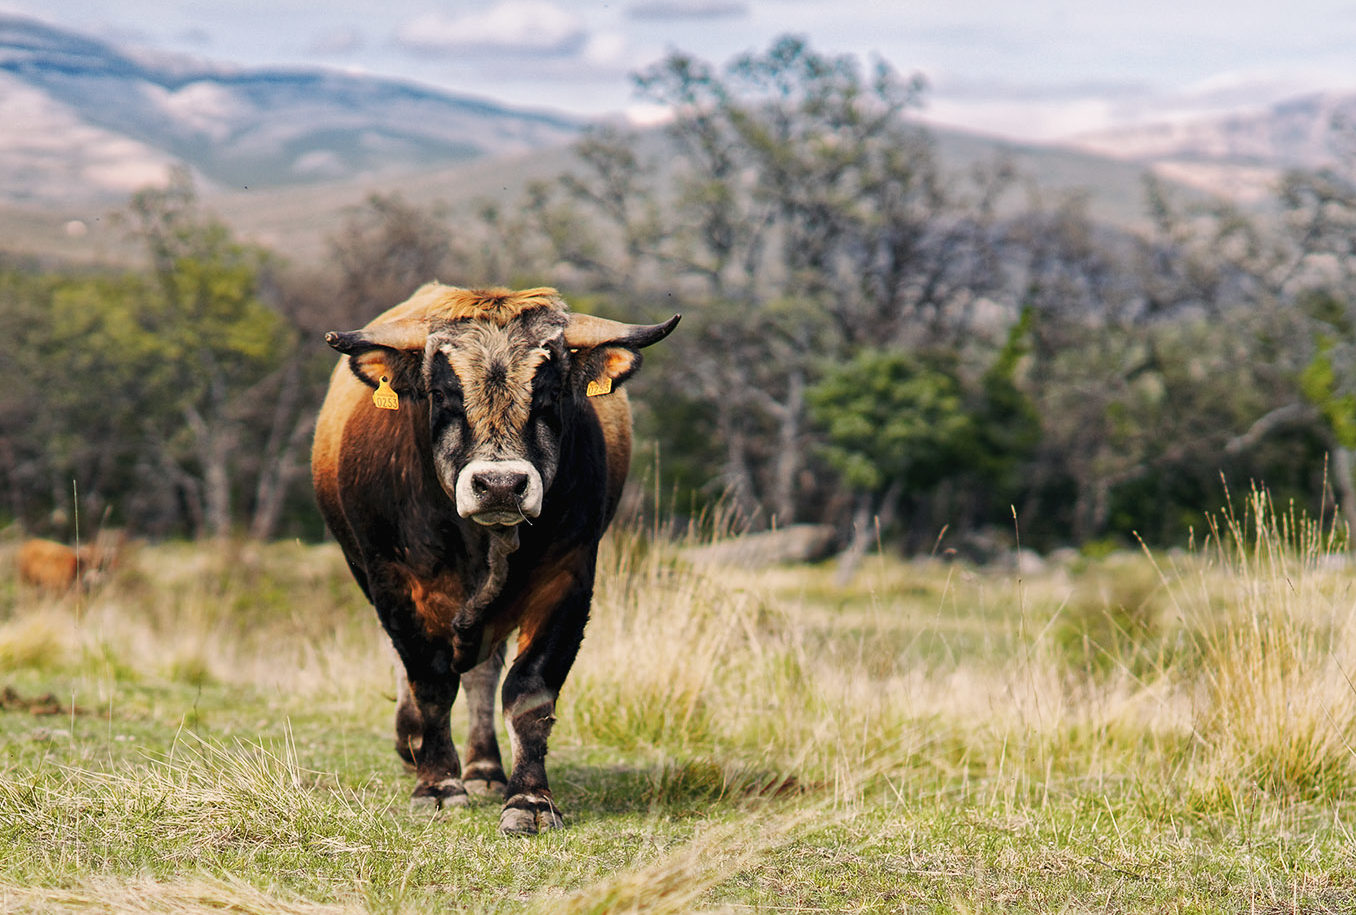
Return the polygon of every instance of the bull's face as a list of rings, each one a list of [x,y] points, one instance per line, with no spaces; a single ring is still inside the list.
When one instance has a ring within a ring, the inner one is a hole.
[[[472,315],[371,325],[359,331],[325,336],[330,345],[347,355],[355,375],[373,388],[388,384],[398,397],[400,410],[411,409],[427,419],[433,467],[439,482],[462,518],[490,527],[512,526],[536,517],[555,478],[569,414],[580,398],[618,386],[640,366],[639,349],[668,336],[678,319],[654,326],[630,325],[567,313],[558,300],[504,314]]]
[[[562,432],[562,409],[570,354],[564,342],[564,315],[540,309],[501,327],[486,321],[458,320],[428,335],[423,372],[428,399],[433,461],[439,480],[462,516],[484,525],[512,525],[539,515],[545,491],[554,479],[559,460]]]

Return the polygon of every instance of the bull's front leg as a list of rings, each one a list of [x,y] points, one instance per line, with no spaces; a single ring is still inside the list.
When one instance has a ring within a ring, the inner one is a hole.
[[[430,675],[421,665],[407,663],[396,713],[397,750],[416,770],[416,785],[411,796],[411,807],[435,809],[452,806],[465,806],[468,802],[467,791],[462,781],[460,762],[451,736],[450,710],[457,693],[458,681],[455,673]]]
[[[512,834],[536,834],[540,829],[561,828],[565,822],[550,790],[545,768],[548,740],[555,721],[555,703],[581,643],[592,590],[590,584],[577,583],[539,628],[520,630],[518,653],[503,685],[503,709],[512,748],[512,771],[506,787],[506,799],[500,816],[500,830]]]
[[[416,769],[416,785],[410,801],[414,807],[464,806],[468,801],[461,777],[460,763],[451,737],[450,710],[458,692],[459,678],[451,664],[451,648],[443,641],[428,636],[404,590],[374,575],[374,602],[380,619],[400,660],[404,675],[398,679],[398,699],[395,719],[396,749],[401,758]]]

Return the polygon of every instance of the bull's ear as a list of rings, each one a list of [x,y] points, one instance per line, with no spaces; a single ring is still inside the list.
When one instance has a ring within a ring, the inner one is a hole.
[[[325,335],[326,342],[337,351],[348,356],[348,366],[362,382],[376,389],[384,378],[398,395],[421,397],[423,390],[422,367],[427,329],[417,322],[391,322],[386,324],[350,332],[330,332]]]
[[[642,361],[640,349],[664,339],[677,325],[681,316],[677,315],[665,322],[653,325],[631,325],[587,315],[573,314],[564,332],[565,342],[576,354],[574,374],[589,396],[607,394],[637,371]]]

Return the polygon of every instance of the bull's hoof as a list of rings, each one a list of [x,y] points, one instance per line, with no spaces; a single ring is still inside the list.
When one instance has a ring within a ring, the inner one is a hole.
[[[478,797],[492,797],[502,800],[506,794],[506,779],[502,767],[495,762],[478,760],[469,764],[463,769],[462,776],[463,783],[469,794]]]
[[[477,797],[490,797],[502,799],[506,792],[506,784],[502,781],[487,779],[464,779],[463,783],[468,794]]]
[[[412,811],[430,813],[443,809],[469,806],[469,798],[461,779],[450,778],[434,783],[417,785],[411,797],[410,806]]]
[[[512,835],[533,835],[541,830],[563,828],[564,824],[563,818],[549,796],[519,794],[515,796],[506,803],[500,818],[500,832]]]

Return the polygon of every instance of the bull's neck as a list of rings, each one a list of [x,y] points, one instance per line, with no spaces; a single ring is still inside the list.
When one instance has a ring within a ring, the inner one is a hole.
[[[502,592],[507,581],[511,555],[520,547],[519,529],[515,527],[486,527],[463,518],[455,523],[467,553],[473,560],[473,574],[480,583],[458,614],[455,627],[462,628],[478,625],[483,619],[485,610]],[[419,466],[425,468],[426,499],[440,501],[440,508],[457,518],[455,505],[438,480],[434,468],[432,444],[426,405],[421,401],[416,401],[408,419],[415,446],[419,454]]]
[[[476,590],[461,608],[453,622],[453,628],[458,640],[467,639],[469,646],[476,646],[477,652],[482,635],[479,631],[484,622],[487,608],[502,592],[507,581],[511,555],[519,546],[518,527],[485,529],[483,536],[488,538],[486,553],[488,566],[485,576]]]

